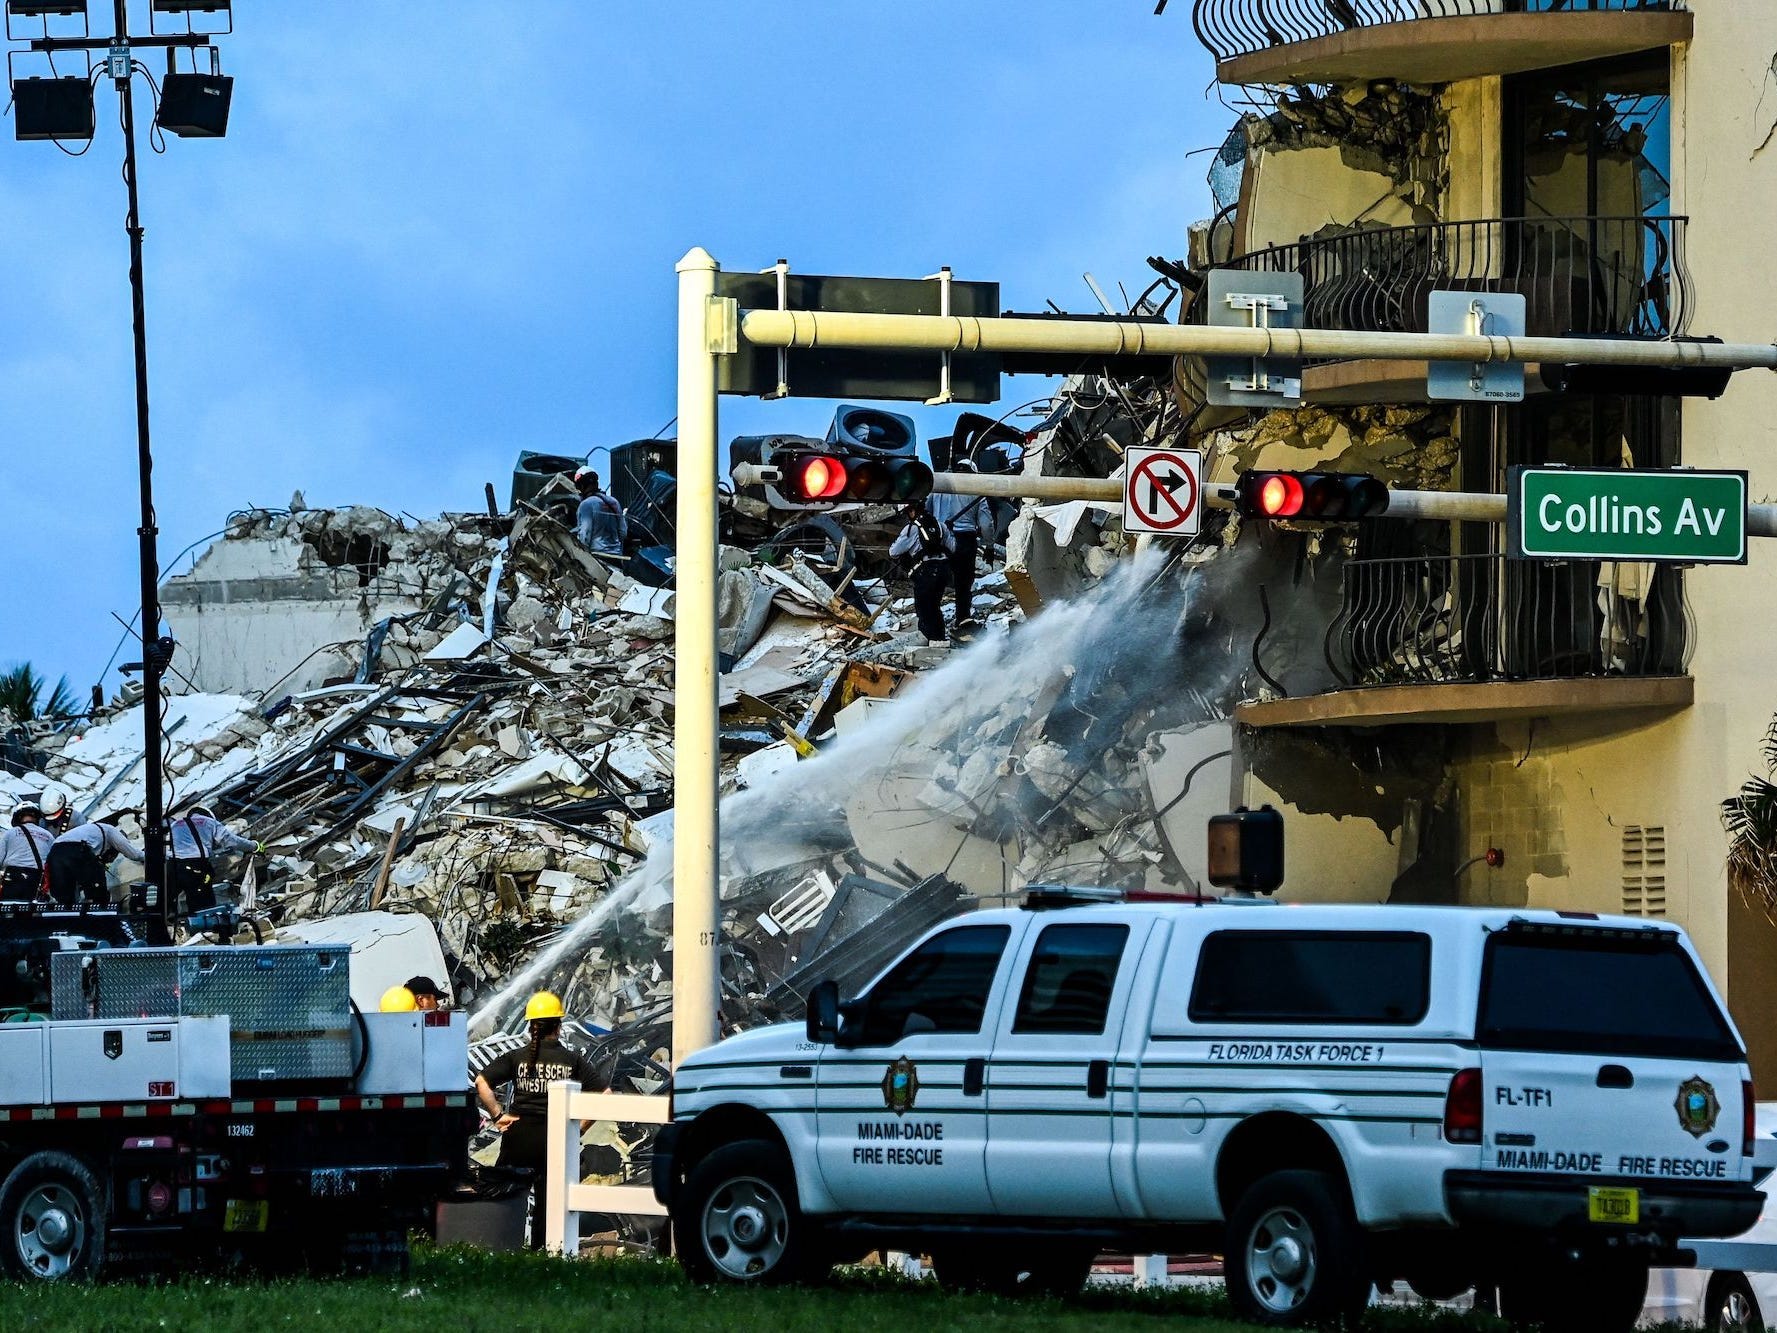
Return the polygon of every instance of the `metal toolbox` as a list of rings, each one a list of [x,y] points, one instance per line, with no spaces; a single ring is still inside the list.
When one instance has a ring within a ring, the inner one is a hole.
[[[202,948],[101,950],[59,956],[52,960],[52,1013],[58,1019],[203,1016],[227,1015],[230,1024],[232,1073],[235,1084],[350,1077],[354,1060],[347,946],[301,944]]]

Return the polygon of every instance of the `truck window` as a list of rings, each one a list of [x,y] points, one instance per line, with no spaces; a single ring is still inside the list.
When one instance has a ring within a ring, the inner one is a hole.
[[[1189,1006],[1192,1021],[1219,1023],[1409,1025],[1418,1022],[1429,1008],[1430,938],[1421,932],[1298,932],[1266,930],[1213,932],[1204,941]]]
[[[1117,974],[1129,933],[1127,925],[1111,924],[1050,925],[1042,930],[1025,975],[1012,1029],[1014,1033],[1102,1034]]]
[[[1545,931],[1509,929],[1492,935],[1485,956],[1477,1038],[1486,1047],[1738,1062],[1746,1057],[1691,959],[1671,933],[1587,934],[1557,928]]]
[[[882,1045],[897,1042],[911,1031],[915,1032],[974,1033],[980,1030],[990,990],[1009,935],[1009,926],[959,926],[932,937],[895,965],[867,995],[858,1045]]]

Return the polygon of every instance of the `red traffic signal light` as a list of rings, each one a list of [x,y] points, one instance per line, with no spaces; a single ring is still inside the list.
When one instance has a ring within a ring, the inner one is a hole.
[[[784,476],[778,487],[787,498],[800,502],[834,501],[844,493],[848,479],[846,466],[837,456],[822,454],[797,454],[785,459],[782,470]]]
[[[1377,516],[1388,508],[1388,489],[1380,479],[1364,474],[1277,471],[1243,471],[1236,484],[1235,509],[1244,517],[1268,519],[1297,519],[1313,521],[1345,521]]]
[[[795,503],[884,502],[907,503],[925,498],[932,489],[932,471],[918,459],[801,452],[778,456],[773,461],[781,470],[781,478],[775,485],[785,499]]]

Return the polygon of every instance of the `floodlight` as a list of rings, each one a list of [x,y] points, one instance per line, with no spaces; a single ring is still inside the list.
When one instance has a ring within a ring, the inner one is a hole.
[[[90,140],[96,131],[93,85],[84,77],[31,78],[15,79],[12,86],[16,138],[21,141],[62,140],[81,141]]]
[[[157,120],[163,130],[182,137],[222,137],[226,134],[232,97],[232,77],[211,73],[169,73],[164,76]]]

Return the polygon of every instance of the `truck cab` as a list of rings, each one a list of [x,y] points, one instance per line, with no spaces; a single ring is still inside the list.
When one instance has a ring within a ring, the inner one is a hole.
[[[806,1024],[745,1033],[689,1058],[675,1076],[674,1120],[657,1145],[656,1187],[676,1217],[682,1261],[698,1277],[752,1282],[818,1273],[837,1259],[887,1244],[931,1254],[941,1278],[966,1285],[1076,1287],[1100,1249],[1221,1251],[1232,1301],[1244,1316],[1273,1324],[1307,1324],[1361,1308],[1374,1283],[1406,1278],[1427,1296],[1495,1286],[1509,1313],[1559,1323],[1582,1293],[1588,1326],[1632,1326],[1651,1264],[1676,1254],[1679,1236],[1733,1235],[1758,1217],[1746,1123],[1753,1098],[1742,1044],[1686,937],[1667,924],[1496,909],[1106,902],[1046,893],[1024,908],[975,912],[937,927],[854,998],[815,987]]]

